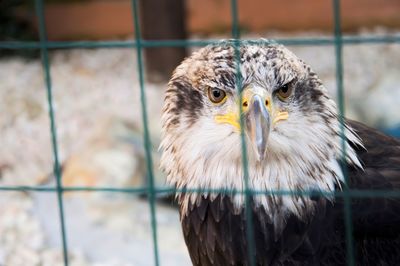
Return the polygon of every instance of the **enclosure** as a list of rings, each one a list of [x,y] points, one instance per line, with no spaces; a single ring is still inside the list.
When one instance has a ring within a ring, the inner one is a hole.
[[[399,105],[400,93],[400,1],[322,1],[304,0],[300,3],[265,1],[200,1],[190,0],[173,2],[183,5],[182,39],[172,36],[152,36],[142,23],[157,25],[157,20],[143,18],[143,12],[155,12],[157,1],[152,0],[150,6],[143,6],[143,1],[98,1],[104,8],[92,7],[97,1],[75,1],[70,5],[53,1],[33,0],[22,4],[18,1],[5,1],[0,12],[0,25],[4,30],[0,39],[0,178],[0,265],[191,265],[181,232],[177,208],[170,199],[175,190],[165,185],[165,177],[159,168],[160,119],[163,96],[170,70],[166,72],[157,68],[158,63],[168,67],[163,61],[180,60],[192,51],[223,38],[233,39],[238,49],[242,40],[269,42],[260,38],[272,39],[287,46],[314,68],[338,104],[341,115],[360,121],[399,137],[400,115]],[[353,197],[399,197],[400,193],[393,191],[353,191],[345,189],[334,195],[348,200]],[[347,203],[346,214],[347,256],[348,265],[353,265],[351,209]],[[115,14],[90,26],[92,19],[86,20],[68,16],[82,9],[93,14],[106,14],[114,10]],[[183,49],[173,58],[166,58],[164,54]],[[156,50],[160,48],[173,48],[178,50]],[[9,26],[15,20],[19,26]],[[282,190],[271,193],[288,193]],[[246,190],[246,197],[253,191]]]

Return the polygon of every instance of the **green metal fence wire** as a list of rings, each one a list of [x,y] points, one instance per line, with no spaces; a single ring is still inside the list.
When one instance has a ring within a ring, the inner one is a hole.
[[[347,262],[349,266],[354,266],[353,236],[351,208],[351,199],[348,194],[348,176],[346,162],[346,142],[344,120],[344,92],[343,83],[342,40],[341,24],[340,9],[340,0],[334,0],[333,3],[334,21],[334,25],[336,69],[336,76],[338,96],[339,108],[339,117],[341,138],[342,156],[340,162],[341,167],[344,175],[344,188],[343,186],[344,195],[343,199],[344,201],[344,214],[346,241],[346,252]]]
[[[22,42],[8,41],[0,42],[0,49],[40,49],[48,100],[53,161],[53,173],[56,180],[56,187],[46,186],[0,186],[0,191],[23,191],[56,193],[59,211],[64,265],[68,266],[68,246],[63,203],[63,193],[71,191],[110,192],[142,194],[146,194],[149,200],[154,254],[154,265],[160,265],[157,235],[157,227],[155,201],[156,195],[180,192],[200,192],[205,190],[195,189],[187,189],[183,190],[155,186],[151,151],[152,147],[149,132],[143,68],[142,49],[152,47],[173,47],[202,46],[218,43],[218,40],[172,40],[154,41],[142,40],[139,23],[138,0],[131,0],[135,37],[135,41],[71,41],[61,42],[47,41],[43,0],[34,0],[39,28],[39,42]],[[49,56],[48,51],[52,49],[73,49],[75,48],[136,48],[142,116],[144,131],[143,135],[146,154],[146,160],[148,183],[143,187],[116,188],[112,187],[63,187],[61,180],[61,171],[57,141],[56,118],[53,106],[52,86]],[[244,168],[244,175],[245,187],[244,191],[234,191],[207,190],[211,193],[227,193],[231,195],[244,194],[246,204],[248,252],[250,264],[254,266],[254,235],[249,202],[252,195],[287,195],[292,196],[303,195],[337,197],[342,197],[344,201],[347,257],[347,263],[351,266],[355,264],[352,231],[351,206],[351,198],[391,197],[400,197],[400,191],[374,190],[351,190],[345,185],[343,190],[331,192],[325,191],[261,191],[249,189],[246,145],[242,126],[241,136],[242,142],[242,161]],[[334,46],[336,55],[336,74],[341,130],[342,135],[344,135],[344,99],[342,49],[343,45],[356,44],[400,43],[400,35],[388,36],[341,36],[340,0],[332,0],[334,19],[334,37],[276,39],[276,42],[286,45],[295,45]],[[235,48],[235,57],[240,63],[239,52],[241,43],[239,28],[238,0],[231,0],[232,28],[233,43]],[[260,44],[269,41],[265,40],[246,40],[247,43]],[[345,164],[342,163],[346,183],[348,178]],[[345,146],[343,141],[342,145],[343,151],[342,162],[345,157]],[[236,78],[237,84],[241,83],[240,74]],[[239,74],[239,66],[235,71]],[[239,122],[243,125],[243,119]]]
[[[151,218],[152,235],[153,239],[154,261],[156,266],[160,265],[159,264],[158,246],[157,239],[157,227],[155,209],[154,177],[153,172],[152,154],[152,150],[148,125],[148,121],[146,105],[146,98],[144,84],[144,72],[142,56],[141,35],[139,21],[139,14],[138,9],[137,0],[132,0],[132,10],[134,21],[135,37],[137,45],[137,59],[139,76],[140,90],[141,102],[142,114],[142,118],[144,130],[144,142],[146,154],[146,160],[148,181],[148,197],[150,206]]]
[[[253,224],[251,208],[250,202],[251,198],[251,192],[249,188],[249,178],[248,163],[247,150],[245,138],[244,125],[244,117],[240,115],[240,133],[242,156],[243,173],[244,181],[245,206],[246,228],[246,239],[248,244],[247,249],[247,254],[250,266],[255,266],[255,246]],[[234,58],[236,62],[235,75],[235,81],[236,87],[239,92],[240,100],[238,104],[239,108],[239,114],[241,114],[243,109],[242,102],[242,96],[241,92],[242,88],[242,78],[240,72],[240,41],[239,20],[238,5],[237,0],[231,0],[232,28],[232,34],[234,49]]]
[[[58,205],[59,210],[61,233],[63,254],[64,264],[68,266],[68,258],[67,251],[68,253],[66,230],[64,214],[63,199],[61,176],[61,167],[59,161],[58,145],[57,140],[56,123],[54,110],[53,105],[52,86],[50,70],[50,64],[48,56],[48,51],[43,45],[47,42],[47,37],[45,21],[44,16],[44,9],[42,0],[35,1],[35,7],[39,22],[39,36],[41,47],[40,47],[42,62],[43,65],[45,82],[47,90],[47,98],[48,102],[50,123],[51,137],[53,152],[53,157],[54,161],[53,170],[56,181],[56,185]]]
[[[129,40],[122,40],[120,41],[47,41],[44,45],[45,48],[50,49],[63,49],[86,48],[137,48],[137,42]],[[145,48],[166,47],[201,47],[210,44],[215,44],[219,43],[219,40],[211,40],[141,40],[141,47]],[[398,43],[400,42],[400,35],[374,36],[350,36],[342,36],[342,43],[347,45],[366,44]],[[335,44],[335,37],[315,37],[313,38],[277,38],[275,41],[284,45],[297,46],[295,45],[324,46],[330,46]],[[41,45],[39,42],[31,41],[22,42],[14,41],[4,41],[0,43],[0,49],[40,49]],[[264,41],[255,41],[249,40],[249,43],[261,43]]]

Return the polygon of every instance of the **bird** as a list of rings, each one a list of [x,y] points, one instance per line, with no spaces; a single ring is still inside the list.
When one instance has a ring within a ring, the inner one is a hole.
[[[162,132],[160,147],[162,154],[160,166],[166,175],[166,182],[175,189],[183,235],[193,265],[344,265],[353,258],[355,265],[397,265],[400,261],[400,198],[393,196],[381,197],[351,197],[350,191],[395,191],[400,188],[400,141],[359,122],[344,118],[321,81],[310,66],[281,44],[264,39],[256,42],[248,41],[222,40],[199,49],[177,66],[166,88],[161,118]],[[351,223],[346,223],[346,214]]]

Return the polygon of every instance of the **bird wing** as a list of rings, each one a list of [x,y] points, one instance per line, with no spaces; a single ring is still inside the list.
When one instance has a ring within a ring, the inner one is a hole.
[[[388,136],[378,131],[358,122],[348,120],[347,122],[361,138],[365,148],[355,145],[353,147],[356,151],[364,167],[364,170],[354,167],[349,167],[348,172],[350,189],[392,191],[397,190],[399,193],[399,197],[387,195],[379,197],[357,198],[352,198],[352,210],[354,230],[355,235],[383,237],[397,237],[400,233],[400,143],[397,139]]]

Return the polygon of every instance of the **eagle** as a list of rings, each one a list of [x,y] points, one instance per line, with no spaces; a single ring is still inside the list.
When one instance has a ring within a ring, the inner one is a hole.
[[[400,144],[398,140],[356,121],[342,119],[336,104],[312,68],[281,44],[267,41],[258,43],[242,41],[239,46],[233,40],[225,40],[201,48],[183,61],[175,70],[166,90],[162,114],[161,167],[166,173],[167,183],[175,188],[183,234],[193,265],[345,265],[347,261],[345,206],[352,208],[351,217],[354,258],[356,265],[400,265],[400,199],[395,197],[352,197],[346,202],[345,197],[334,196],[348,190],[395,190],[400,188]],[[246,145],[247,167],[243,164],[242,139]],[[253,244],[249,243],[249,230],[253,231]],[[248,198],[244,195],[246,191],[253,191]],[[287,191],[288,193],[274,193],[278,191]]]

